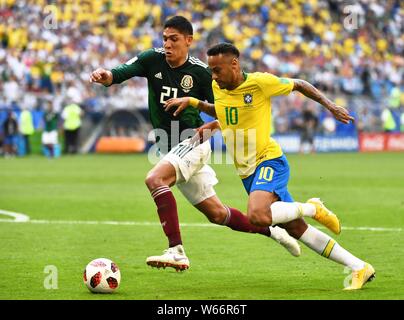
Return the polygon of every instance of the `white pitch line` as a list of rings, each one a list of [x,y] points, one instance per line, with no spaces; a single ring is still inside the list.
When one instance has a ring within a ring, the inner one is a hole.
[[[14,220],[12,220],[0,219],[0,220],[4,220],[14,222],[25,222],[29,221],[29,216],[25,215],[26,214],[19,213],[3,210],[0,209],[0,214],[7,215],[5,216],[10,216],[14,218]]]
[[[160,226],[160,223],[156,222],[138,221],[97,221],[75,220],[39,220],[32,219],[23,222],[25,223],[38,224],[56,224],[79,225],[116,225],[139,226]],[[404,228],[396,228],[374,227],[352,227],[346,226],[341,228],[342,230],[363,231],[390,232],[402,232]],[[181,223],[180,226],[183,227],[219,227],[221,226],[210,223]],[[24,221],[19,221],[7,219],[0,219],[0,222],[13,223],[19,222],[21,223]],[[326,229],[324,227],[320,226],[316,228],[322,229]]]
[[[137,221],[103,221],[69,220],[39,220],[31,219],[26,223],[39,224],[69,224],[73,225],[77,224],[88,225],[119,225],[140,226],[161,226],[161,224],[157,222]],[[209,223],[181,223],[180,226],[185,227],[217,227],[219,226]],[[4,222],[15,223],[15,220],[5,219],[0,219],[0,222]]]

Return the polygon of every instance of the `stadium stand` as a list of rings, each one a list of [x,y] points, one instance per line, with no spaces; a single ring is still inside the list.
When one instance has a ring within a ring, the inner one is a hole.
[[[371,1],[360,0],[353,4],[349,1],[335,0],[322,1],[318,0],[261,1],[255,0],[194,1],[152,0],[148,1],[118,0],[81,1],[77,0],[2,0],[0,6],[0,113],[11,107],[18,116],[22,108],[32,110],[36,130],[42,127],[35,114],[42,112],[44,100],[51,100],[57,112],[67,103],[76,102],[86,111],[89,132],[106,116],[119,109],[144,110],[147,106],[147,83],[142,79],[133,79],[122,86],[104,87],[91,85],[88,80],[90,72],[100,66],[109,69],[131,58],[144,49],[162,46],[161,31],[165,19],[172,15],[183,15],[192,20],[195,32],[191,53],[204,61],[206,48],[220,41],[233,42],[242,52],[245,71],[256,70],[271,72],[280,76],[305,78],[357,115],[356,129],[365,132],[383,132],[382,112],[387,108],[392,112],[396,125],[393,132],[400,132],[404,127],[402,123],[404,106],[404,2],[397,0]],[[307,100],[293,93],[289,97],[276,100],[273,107],[276,118],[275,129],[277,133],[294,131],[294,118],[300,117]],[[327,116],[318,105],[311,106],[319,119],[319,129],[323,128]],[[353,130],[336,124],[335,130]]]

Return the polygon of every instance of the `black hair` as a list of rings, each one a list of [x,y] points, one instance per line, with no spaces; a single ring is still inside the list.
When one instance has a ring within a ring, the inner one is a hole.
[[[164,29],[169,28],[173,28],[179,31],[184,34],[189,35],[193,35],[193,29],[192,25],[189,21],[189,20],[182,16],[174,16],[166,21],[164,25]]]
[[[233,44],[229,43],[220,43],[216,45],[215,45],[209,49],[208,48],[207,55],[210,56],[215,56],[221,54],[230,54],[234,55],[238,58],[240,56],[240,52],[239,51]]]

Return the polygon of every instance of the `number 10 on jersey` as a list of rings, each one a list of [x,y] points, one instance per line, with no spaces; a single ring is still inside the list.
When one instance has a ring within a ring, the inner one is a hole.
[[[238,109],[235,107],[225,107],[226,119],[226,124],[229,125],[236,125],[238,122]]]

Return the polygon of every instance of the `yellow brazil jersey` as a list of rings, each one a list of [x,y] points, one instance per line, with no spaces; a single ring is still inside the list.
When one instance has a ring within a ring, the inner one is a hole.
[[[243,179],[254,173],[255,169],[261,162],[282,156],[282,150],[278,143],[270,137],[271,127],[271,96],[286,95],[292,91],[294,85],[292,79],[280,78],[268,73],[257,72],[248,74],[244,73],[245,81],[233,90],[220,89],[215,80],[212,84],[215,102],[215,109],[221,128],[228,152],[232,155],[236,167],[241,178]]]

